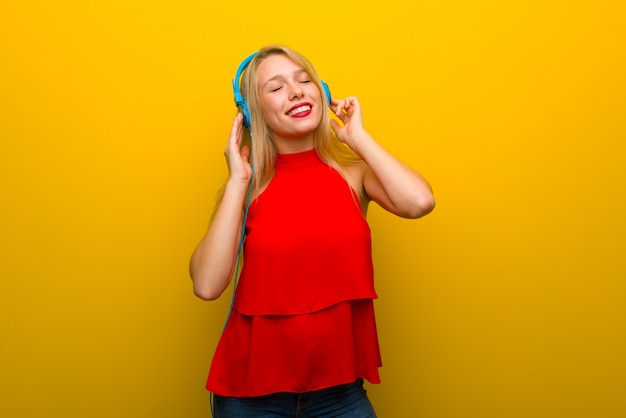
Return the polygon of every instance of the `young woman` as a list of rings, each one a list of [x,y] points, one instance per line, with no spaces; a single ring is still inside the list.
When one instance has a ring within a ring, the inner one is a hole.
[[[232,310],[215,353],[206,387],[214,395],[215,417],[376,417],[363,387],[363,379],[379,384],[380,357],[373,306],[375,297],[370,231],[365,217],[370,200],[392,213],[405,218],[420,218],[435,208],[431,188],[422,176],[381,147],[364,128],[358,98],[334,99],[306,57],[284,46],[269,45],[243,62],[233,83],[240,112],[235,117],[225,151],[230,174],[208,230],[191,257],[190,269],[195,295],[208,301],[218,298],[240,270]],[[241,245],[244,256],[237,257]]]

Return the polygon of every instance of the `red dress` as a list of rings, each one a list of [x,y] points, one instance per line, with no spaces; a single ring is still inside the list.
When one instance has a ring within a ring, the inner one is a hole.
[[[338,172],[321,161],[314,150],[302,153],[278,155],[275,174],[265,191],[254,200],[249,209],[244,247],[244,262],[231,314],[214,355],[206,386],[208,390],[218,395],[239,397],[256,396],[279,392],[305,392],[347,383],[362,377],[372,383],[380,383],[378,370],[381,362],[372,300],[377,297],[374,287],[370,229],[361,211],[358,196]]]

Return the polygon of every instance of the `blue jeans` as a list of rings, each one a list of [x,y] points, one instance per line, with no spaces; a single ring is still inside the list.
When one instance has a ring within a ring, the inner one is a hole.
[[[279,393],[256,397],[237,398],[214,395],[214,418],[377,418],[363,386],[363,380],[359,379],[353,383],[336,386],[324,389],[300,394],[296,393]]]

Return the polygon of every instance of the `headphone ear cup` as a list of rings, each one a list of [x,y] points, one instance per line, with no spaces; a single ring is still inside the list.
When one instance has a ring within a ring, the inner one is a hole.
[[[246,128],[250,129],[251,121],[250,114],[246,98],[243,97],[240,90],[240,81],[242,74],[251,61],[259,52],[255,52],[244,59],[238,68],[235,76],[232,82],[233,89],[234,93],[234,97],[236,105],[240,112],[243,116],[243,124]]]
[[[244,100],[237,102],[237,106],[239,110],[239,111],[243,116],[243,126],[249,129],[250,129],[251,121],[249,110],[246,99],[242,99]]]
[[[323,89],[329,105],[330,105],[331,99],[331,95],[330,90],[327,84],[322,80],[320,80],[321,85]]]

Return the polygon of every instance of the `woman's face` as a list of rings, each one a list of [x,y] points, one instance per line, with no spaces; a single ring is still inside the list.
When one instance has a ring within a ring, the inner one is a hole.
[[[299,139],[298,144],[304,144],[308,147],[313,147],[313,133],[320,123],[322,117],[323,103],[319,90],[309,74],[300,66],[283,54],[274,54],[264,59],[257,67],[257,73],[260,109],[264,119],[272,133],[272,137],[280,152],[281,145]]]

